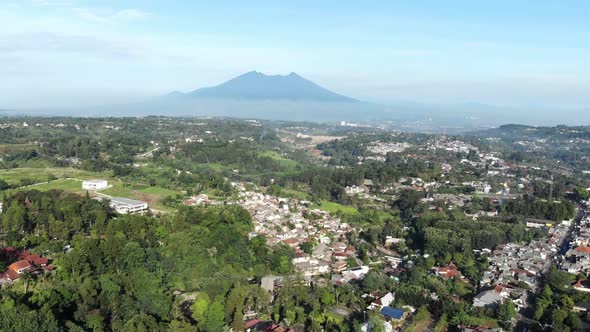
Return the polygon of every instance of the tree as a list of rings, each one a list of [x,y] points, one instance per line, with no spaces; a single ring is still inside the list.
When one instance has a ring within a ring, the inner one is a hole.
[[[223,299],[221,296],[217,296],[208,308],[206,315],[206,324],[204,330],[208,332],[222,332],[224,327],[224,310]]]
[[[369,325],[370,331],[375,332],[381,332],[385,331],[385,323],[378,314],[374,314],[373,313],[369,314]]]
[[[553,293],[548,285],[545,285],[541,293],[537,298],[536,301],[535,310],[533,316],[534,320],[540,320],[543,316],[546,309],[552,305],[552,299]]]
[[[420,192],[414,190],[406,189],[400,193],[399,198],[394,202],[394,206],[398,207],[400,211],[400,214],[404,219],[409,217],[415,212],[417,207],[419,206],[422,195]]]
[[[505,328],[509,329],[512,325],[512,320],[516,315],[517,312],[514,304],[511,300],[507,299],[504,303],[500,304],[497,310],[497,318],[502,324]]]
[[[1,179],[0,180],[0,191],[2,191],[10,188],[10,185],[5,181]]]

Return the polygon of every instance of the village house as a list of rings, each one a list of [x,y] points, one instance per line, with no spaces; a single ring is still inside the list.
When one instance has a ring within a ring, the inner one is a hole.
[[[448,265],[440,267],[434,267],[433,269],[436,275],[444,279],[452,279],[456,277],[458,278],[462,278],[462,276],[456,265],[452,263],[448,264]]]

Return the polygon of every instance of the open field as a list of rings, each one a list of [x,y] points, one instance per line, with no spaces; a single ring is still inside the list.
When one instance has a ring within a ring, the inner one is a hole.
[[[10,189],[5,192],[11,193],[17,190],[26,190],[33,189],[41,191],[58,190],[79,194],[83,194],[86,192],[82,188],[82,180],[98,178],[108,180],[110,187],[99,192],[112,196],[118,196],[147,201],[150,206],[162,210],[170,209],[165,207],[160,203],[162,199],[168,196],[174,196],[180,192],[160,187],[143,184],[125,184],[120,180],[112,177],[111,172],[92,172],[71,168],[17,168],[8,170],[0,170],[0,178],[11,184],[19,184],[21,179],[29,179],[38,184],[26,186],[21,189]],[[49,175],[56,177],[57,179],[47,182]]]
[[[121,180],[116,180],[109,183],[112,187],[99,191],[102,193],[111,196],[125,197],[145,201],[152,207],[161,210],[170,210],[161,204],[162,199],[168,196],[174,196],[181,193],[180,192],[161,187],[138,184],[125,185]]]
[[[294,197],[300,200],[310,200],[311,198],[311,196],[309,194],[302,191],[295,190],[291,189],[288,189],[284,188],[286,189],[281,189],[281,192],[282,196]]]
[[[274,151],[264,151],[259,154],[260,156],[265,157],[269,157],[276,161],[280,163],[281,166],[290,169],[294,169],[298,164],[296,161],[285,158],[278,153]]]
[[[321,204],[318,208],[322,210],[327,211],[331,213],[335,213],[340,212],[344,214],[354,215],[359,213],[357,209],[353,207],[349,206],[347,206],[337,203],[324,200],[323,201],[322,199]]]
[[[33,189],[41,191],[56,190],[61,190],[74,193],[81,194],[85,192],[82,188],[82,181],[74,179],[59,179],[46,183],[35,185],[27,186],[26,189]]]
[[[108,178],[112,177],[112,172],[90,172],[78,169],[70,168],[63,168],[51,167],[49,168],[19,168],[3,170],[0,170],[0,178],[10,184],[18,184],[21,179],[29,179],[36,183],[41,182],[46,182],[49,176],[51,175],[58,179],[71,178],[85,180],[83,179],[102,178]]]

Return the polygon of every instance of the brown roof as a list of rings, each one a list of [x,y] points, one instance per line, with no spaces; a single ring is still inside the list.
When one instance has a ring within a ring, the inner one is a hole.
[[[586,246],[580,246],[574,249],[574,250],[578,252],[586,253],[590,253],[590,247]]]
[[[18,261],[9,265],[8,270],[12,270],[16,272],[17,271],[23,269],[32,267],[31,266],[31,265],[28,261],[24,260],[19,260],[21,261]]]
[[[587,288],[584,286],[584,282],[587,280],[581,279],[579,280],[578,280],[572,283],[572,286],[576,288]]]
[[[48,258],[44,257],[39,256],[41,255],[35,254],[34,255],[30,255],[23,258],[26,260],[30,263],[37,266],[44,266],[48,264]]]

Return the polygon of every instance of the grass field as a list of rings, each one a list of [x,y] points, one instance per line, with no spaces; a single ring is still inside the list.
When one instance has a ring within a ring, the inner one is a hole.
[[[322,210],[327,211],[331,213],[335,213],[340,212],[344,214],[354,215],[359,213],[357,209],[353,207],[349,206],[347,206],[337,203],[324,200],[323,201],[322,199],[321,204],[318,208]]]
[[[294,169],[298,164],[296,161],[285,158],[278,153],[274,151],[265,151],[258,154],[262,157],[269,157],[278,162],[283,167],[289,169]]]
[[[112,187],[100,191],[101,193],[112,196],[124,197],[141,200],[148,202],[151,207],[161,210],[170,210],[161,204],[162,199],[168,196],[174,196],[181,193],[180,192],[161,187],[144,185],[145,184],[133,184],[125,186],[122,181],[116,180],[109,183]]]
[[[21,179],[29,179],[35,182],[46,182],[49,176],[52,175],[57,179],[70,178],[81,179],[104,178],[108,179],[112,176],[111,172],[90,172],[78,169],[70,168],[64,168],[51,167],[47,168],[19,168],[3,170],[0,170],[0,178],[10,184],[18,184]]]
[[[160,187],[141,184],[134,184],[126,185],[120,180],[112,177],[111,172],[92,172],[71,168],[17,168],[8,170],[0,170],[0,178],[11,184],[18,184],[21,179],[29,179],[41,184],[27,186],[21,189],[11,189],[6,192],[9,194],[17,190],[24,190],[33,189],[41,191],[58,190],[79,194],[83,194],[86,192],[82,188],[82,180],[98,178],[101,179],[106,179],[111,187],[99,192],[112,196],[124,197],[147,201],[151,207],[161,210],[170,210],[159,202],[167,196],[174,196],[180,192]],[[47,181],[50,174],[58,179],[46,183],[42,183]]]
[[[290,189],[286,189],[281,188],[281,194],[285,196],[292,197],[296,198],[300,200],[310,200],[311,198],[311,196],[307,193],[301,191]]]
[[[70,179],[57,179],[59,180],[54,180],[48,183],[37,185],[28,186],[27,189],[33,189],[41,191],[56,190],[61,190],[74,193],[82,194],[85,192],[82,188],[82,182],[78,180]]]

